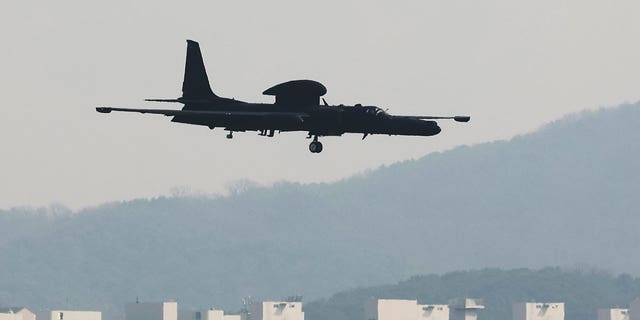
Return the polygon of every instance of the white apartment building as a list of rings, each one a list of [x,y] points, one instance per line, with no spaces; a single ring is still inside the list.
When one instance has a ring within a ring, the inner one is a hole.
[[[23,319],[22,315],[18,314],[10,313],[0,313],[0,320],[23,320]]]
[[[23,320],[23,316],[21,314],[9,313],[0,312],[0,320]]]
[[[95,311],[88,311],[66,310],[52,310],[48,311],[40,312],[35,315],[38,320],[101,320],[101,312]]]
[[[125,320],[178,320],[178,308],[176,302],[160,302],[158,303],[130,303],[125,305]]]
[[[450,309],[448,305],[426,304],[428,305],[418,305],[419,312],[418,319],[421,320],[450,320]]]
[[[448,305],[436,304],[418,304],[416,300],[384,299],[375,299],[373,298],[368,300],[365,306],[365,319],[368,320],[450,320],[450,308]]]
[[[365,306],[365,320],[417,320],[419,316],[422,312],[416,300],[385,299],[375,299],[373,298],[368,300]]]
[[[517,303],[513,305],[513,320],[564,320],[565,314],[564,307],[564,303],[547,303],[529,302],[527,303]]]
[[[256,303],[251,306],[249,315],[244,315],[243,320],[304,320],[304,313],[302,309],[302,302],[298,301],[293,302],[281,301],[266,301],[261,303]]]
[[[611,308],[607,309],[598,309],[598,315],[597,320],[629,320],[629,310],[627,309],[614,308]]]
[[[199,311],[183,310],[178,310],[178,318],[181,320],[241,320],[241,315],[225,315],[223,310],[208,309],[210,310]]]
[[[36,320],[36,315],[25,307],[11,307],[9,308],[0,308],[0,320]]]

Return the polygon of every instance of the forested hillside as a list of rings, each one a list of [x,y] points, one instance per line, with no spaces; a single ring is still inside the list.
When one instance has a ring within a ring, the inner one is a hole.
[[[125,302],[133,301],[137,295],[144,301],[174,298],[184,306],[239,308],[243,295],[274,299],[301,293],[309,300],[327,296],[340,290],[393,282],[415,275],[491,267],[595,266],[607,270],[637,274],[640,264],[637,245],[640,241],[640,206],[636,200],[640,184],[640,104],[635,104],[567,117],[535,132],[514,139],[458,148],[385,167],[332,184],[308,184],[282,183],[270,188],[253,188],[224,197],[155,198],[108,204],[71,213],[59,208],[52,210],[12,209],[0,213],[0,305],[25,305],[37,308],[86,308],[107,310],[105,320],[119,315]]]
[[[327,299],[311,302],[304,307],[308,320],[364,320],[364,303],[370,298],[406,299],[417,300],[424,304],[445,304],[451,299],[462,297],[483,298],[486,307],[479,315],[479,320],[512,320],[512,303],[536,301],[541,302],[565,302],[565,320],[596,320],[598,308],[627,307],[632,300],[640,296],[640,279],[624,274],[616,276],[600,271],[563,270],[559,268],[545,268],[540,270],[520,269],[509,270],[489,269],[455,272],[437,275],[416,276],[396,284],[356,289],[338,293]]]

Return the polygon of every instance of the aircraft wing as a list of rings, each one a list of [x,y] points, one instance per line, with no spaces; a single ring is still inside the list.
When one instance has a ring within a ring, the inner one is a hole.
[[[457,122],[469,122],[470,120],[470,116],[393,116],[396,117],[409,119],[428,120],[451,119]]]
[[[96,107],[96,111],[100,113],[109,113],[113,111],[126,112],[130,112],[146,114],[159,114],[167,116],[226,116],[230,117],[241,116],[253,116],[257,117],[272,116],[289,116],[297,118],[302,122],[309,115],[305,113],[291,112],[274,112],[252,111],[224,111],[202,110],[183,110],[161,109],[146,109],[128,108],[106,107]]]

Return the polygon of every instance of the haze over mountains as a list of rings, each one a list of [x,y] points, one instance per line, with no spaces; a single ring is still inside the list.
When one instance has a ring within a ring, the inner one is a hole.
[[[363,306],[369,298],[380,298],[417,300],[424,304],[446,304],[452,299],[463,297],[482,297],[485,307],[479,314],[479,319],[504,320],[512,320],[512,305],[516,303],[536,301],[541,302],[565,302],[565,320],[597,320],[597,309],[617,307],[627,308],[632,301],[640,296],[640,278],[633,277],[628,274],[613,275],[609,273],[596,270],[564,270],[560,268],[543,268],[539,270],[519,269],[508,270],[490,269],[452,272],[440,275],[415,276],[397,283],[343,291],[324,299],[305,304],[305,315],[310,319],[350,320],[355,319],[366,319]]]
[[[482,144],[429,155],[414,161],[407,161],[334,183],[306,185],[283,183],[270,188],[250,188],[227,197],[160,198],[108,204],[71,214],[60,208],[54,216],[44,210],[16,209],[0,211],[0,305],[21,305],[62,308],[68,306],[101,309],[114,316],[123,305],[139,296],[143,301],[173,298],[187,306],[239,308],[240,297],[277,298],[300,293],[310,300],[352,287],[394,282],[412,275],[482,267],[595,266],[616,272],[636,273],[640,268],[637,246],[640,241],[637,195],[640,185],[640,103],[567,117],[530,134],[503,141]]]

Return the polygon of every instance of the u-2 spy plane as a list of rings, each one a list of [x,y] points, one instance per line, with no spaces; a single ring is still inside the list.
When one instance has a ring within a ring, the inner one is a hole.
[[[181,110],[163,109],[146,109],[107,107],[96,107],[99,113],[109,113],[113,111],[159,114],[172,117],[172,122],[207,126],[211,129],[222,127],[229,132],[226,137],[232,140],[234,132],[257,131],[263,136],[273,137],[275,132],[306,131],[309,139],[313,137],[308,149],[313,153],[320,153],[324,147],[317,137],[328,136],[340,136],[345,133],[363,133],[363,139],[372,134],[430,136],[440,133],[441,129],[434,120],[441,119],[452,119],[458,122],[469,122],[470,116],[405,116],[391,115],[379,107],[357,104],[353,106],[337,105],[329,105],[323,98],[320,105],[320,98],[328,91],[321,83],[310,80],[295,80],[282,83],[265,90],[262,94],[275,96],[275,104],[250,103],[217,96],[211,89],[199,45],[196,41],[187,40],[187,51],[182,96],[176,99],[148,99],[144,101],[181,103],[185,105]]]

